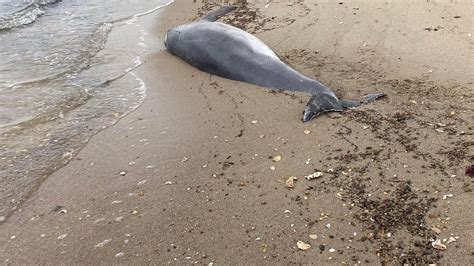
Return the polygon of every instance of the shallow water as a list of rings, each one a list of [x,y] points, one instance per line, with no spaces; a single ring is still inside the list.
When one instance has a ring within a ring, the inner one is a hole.
[[[139,105],[144,100],[146,85],[131,70],[140,64],[140,55],[148,51],[145,42],[147,33],[137,21],[136,16],[166,5],[170,0],[159,0],[57,1],[49,0],[17,1],[0,1],[0,216],[6,216],[13,210],[50,174],[68,162],[88,140],[94,134],[117,121],[122,116]],[[129,27],[126,36],[114,33],[116,27]]]

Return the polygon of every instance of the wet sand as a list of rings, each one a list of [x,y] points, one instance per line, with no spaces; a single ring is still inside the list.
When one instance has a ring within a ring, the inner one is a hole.
[[[472,23],[467,2],[447,3],[416,1],[410,3],[361,1],[357,3],[317,2],[249,4],[221,20],[254,33],[297,70],[326,84],[340,95],[355,99],[369,92],[382,91],[389,95],[384,99],[349,112],[328,114],[304,124],[299,122],[308,94],[271,92],[265,89],[208,75],[189,66],[164,50],[163,35],[169,27],[185,23],[208,11],[213,5],[178,1],[166,9],[139,19],[152,34],[147,41],[154,48],[144,60],[145,64],[134,71],[148,85],[147,98],[142,106],[115,125],[95,136],[73,161],[47,179],[33,196],[1,226],[0,261],[14,263],[182,263],[331,264],[430,263],[464,265],[473,263],[474,233],[472,198],[472,178],[466,175],[465,168],[473,163],[473,133]],[[433,249],[432,241],[438,238],[447,250]],[[297,177],[294,188],[287,188],[285,182],[292,176]],[[307,181],[304,176],[321,171],[322,177]],[[311,245],[306,251],[298,249],[298,240]]]

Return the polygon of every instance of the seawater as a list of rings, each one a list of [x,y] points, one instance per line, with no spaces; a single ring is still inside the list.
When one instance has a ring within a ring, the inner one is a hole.
[[[0,216],[6,217],[20,205],[48,176],[68,162],[83,147],[90,137],[140,105],[144,99],[146,86],[131,70],[141,64],[141,57],[148,49],[145,43],[147,33],[136,18],[165,6],[172,0],[109,0],[105,1],[79,0],[64,1],[48,0],[36,0],[24,1],[0,0]],[[127,36],[112,36],[114,27],[134,27]]]

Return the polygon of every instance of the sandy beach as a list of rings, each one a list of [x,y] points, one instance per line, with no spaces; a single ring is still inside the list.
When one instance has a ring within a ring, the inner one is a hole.
[[[166,52],[163,42],[166,31],[171,27],[189,22],[212,10],[218,4],[181,1],[138,19],[149,33],[146,42],[153,49],[141,60],[145,63],[133,71],[147,86],[147,99],[139,108],[95,136],[70,163],[50,176],[27,201],[0,226],[0,262],[7,264],[97,264],[101,263],[206,264],[441,264],[466,265],[474,263],[473,178],[466,174],[466,168],[474,163],[473,119],[474,97],[472,20],[471,1],[314,1],[238,3],[239,9],[219,20],[250,32],[266,43],[285,62],[309,77],[319,80],[344,98],[355,99],[372,92],[385,92],[388,97],[346,112],[326,114],[307,123],[301,123],[301,113],[309,97],[305,93],[278,92],[205,74]],[[304,177],[314,173],[319,177],[309,180]]]

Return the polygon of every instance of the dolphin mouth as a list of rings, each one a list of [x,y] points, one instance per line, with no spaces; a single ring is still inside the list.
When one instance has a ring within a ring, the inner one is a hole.
[[[317,116],[317,114],[309,110],[305,110],[303,113],[302,123],[303,122],[308,122],[313,119],[313,118]]]

